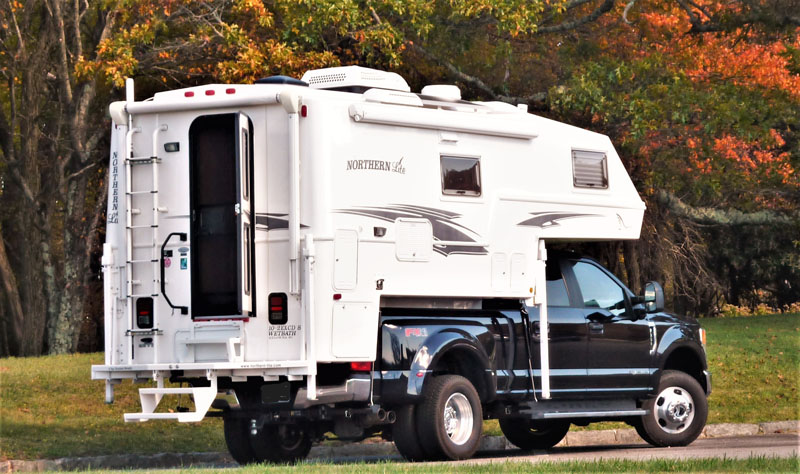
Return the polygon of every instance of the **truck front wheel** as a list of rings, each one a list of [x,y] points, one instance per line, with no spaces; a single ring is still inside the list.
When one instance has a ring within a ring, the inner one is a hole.
[[[561,421],[550,421],[546,422],[535,420],[516,418],[503,418],[499,420],[500,428],[507,439],[514,445],[523,450],[544,449],[548,449],[554,446],[562,440],[566,435],[570,427],[570,423]]]
[[[312,445],[312,440],[308,429],[298,424],[286,424],[284,425],[266,425],[254,436],[250,440],[253,451],[257,460],[261,462],[278,463],[292,463],[304,459],[308,454]]]
[[[431,457],[442,457],[446,459],[466,459],[472,456],[478,448],[482,427],[482,409],[480,399],[475,389],[468,379],[457,375],[443,375],[432,379],[425,391],[423,400],[417,407],[416,421],[421,444]]]
[[[642,407],[650,413],[643,416],[635,425],[638,434],[646,441],[652,445],[661,447],[672,446],[685,446],[695,440],[700,434],[705,424],[708,411],[707,399],[702,388],[694,378],[683,372],[668,370],[662,373],[656,397],[646,400]]]

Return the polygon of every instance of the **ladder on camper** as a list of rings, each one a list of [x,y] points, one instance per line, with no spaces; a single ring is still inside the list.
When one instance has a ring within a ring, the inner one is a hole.
[[[160,280],[160,258],[158,242],[159,213],[167,210],[159,206],[159,179],[158,134],[167,129],[166,125],[157,125],[152,136],[152,154],[148,156],[135,156],[133,148],[133,135],[141,132],[141,127],[134,127],[132,122],[125,140],[125,188],[126,210],[126,266],[127,326],[126,335],[130,338],[131,348],[128,352],[128,363],[133,364],[133,338],[137,335],[146,335],[157,336],[161,334],[158,323],[158,305],[155,300],[158,295]],[[151,314],[153,326],[151,330],[137,329],[134,307],[135,298],[149,297],[154,299]],[[135,258],[133,238],[137,229],[150,229],[149,258]],[[133,167],[149,166],[151,174],[151,186],[145,189],[133,189]],[[138,269],[150,264],[152,276],[152,287],[149,293],[141,289],[146,286],[141,279],[134,278],[143,272]],[[151,205],[151,222],[142,224],[134,223],[134,216],[142,215],[146,212],[147,196]],[[158,363],[159,337],[153,337],[153,363]],[[133,208],[134,200],[137,195],[137,207]]]

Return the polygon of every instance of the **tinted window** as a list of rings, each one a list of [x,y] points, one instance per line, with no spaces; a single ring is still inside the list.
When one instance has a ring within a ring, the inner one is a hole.
[[[557,261],[555,261],[546,265],[546,289],[548,306],[570,306],[568,293],[565,282],[562,275]]]
[[[606,309],[616,315],[622,315],[625,311],[624,293],[621,287],[604,272],[594,265],[583,262],[575,262],[573,268],[579,287],[586,307],[590,307]]]
[[[481,193],[480,170],[480,164],[478,158],[467,158],[461,157],[441,156],[442,184],[443,193],[449,195],[458,195],[479,196]]]

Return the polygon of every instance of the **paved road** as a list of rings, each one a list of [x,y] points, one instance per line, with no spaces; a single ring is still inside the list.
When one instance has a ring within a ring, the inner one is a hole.
[[[752,456],[779,457],[783,458],[797,456],[800,451],[800,435],[795,434],[779,434],[738,437],[699,439],[687,447],[673,448],[655,448],[645,444],[633,444],[629,445],[555,448],[547,451],[535,451],[531,454],[518,451],[486,452],[473,459],[459,463],[472,464],[512,461],[529,462],[582,460],[587,461],[603,459],[624,459],[639,460],[662,459],[723,458],[747,458]]]

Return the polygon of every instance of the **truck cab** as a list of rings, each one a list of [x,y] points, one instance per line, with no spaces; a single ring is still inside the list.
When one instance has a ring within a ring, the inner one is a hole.
[[[532,307],[513,308],[496,301],[483,301],[483,307],[469,313],[459,310],[394,308],[382,310],[380,359],[374,373],[380,402],[398,411],[398,422],[391,427],[395,442],[405,457],[415,460],[441,456],[456,458],[475,446],[448,442],[453,436],[430,436],[437,431],[433,407],[440,383],[431,380],[459,378],[449,397],[462,390],[467,400],[476,394],[481,406],[451,410],[445,401],[443,425],[462,426],[479,413],[485,418],[499,418],[502,430],[512,443],[523,449],[546,449],[561,441],[572,423],[582,425],[600,421],[622,421],[633,425],[645,440],[657,446],[687,445],[699,435],[705,423],[711,384],[705,353],[705,335],[696,320],[663,312],[663,292],[657,283],[648,283],[645,296],[634,295],[619,279],[593,259],[570,253],[552,253],[547,260],[551,398],[542,400],[539,311]]]

